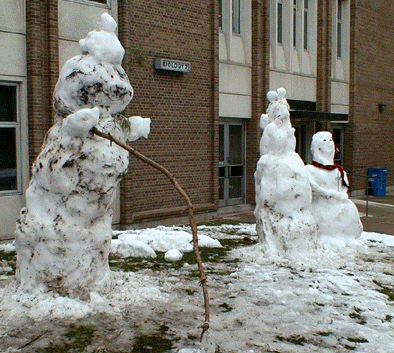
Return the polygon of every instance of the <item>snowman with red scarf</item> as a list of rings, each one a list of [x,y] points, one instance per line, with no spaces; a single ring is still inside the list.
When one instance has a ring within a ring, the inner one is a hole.
[[[324,248],[340,248],[347,247],[352,244],[356,245],[359,243],[356,239],[360,237],[363,229],[356,206],[349,198],[347,192],[349,184],[348,178],[346,173],[341,166],[334,163],[335,146],[330,132],[322,131],[315,134],[312,139],[311,148],[313,159],[312,165],[307,165],[306,168],[312,190],[312,204],[311,211],[317,223],[318,241],[320,246]]]

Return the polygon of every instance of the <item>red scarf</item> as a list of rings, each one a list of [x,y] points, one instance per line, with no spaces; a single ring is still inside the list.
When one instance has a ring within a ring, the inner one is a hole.
[[[331,171],[335,169],[338,169],[341,175],[342,181],[343,186],[350,187],[345,179],[345,176],[343,167],[336,163],[333,164],[335,165],[324,165],[315,161],[312,161],[312,165],[316,167]]]

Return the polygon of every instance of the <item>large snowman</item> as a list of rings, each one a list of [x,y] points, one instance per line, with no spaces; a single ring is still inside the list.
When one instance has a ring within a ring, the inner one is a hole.
[[[26,193],[26,207],[22,209],[16,232],[17,270],[16,275],[20,288],[27,290],[41,288],[67,296],[85,298],[92,291],[104,291],[110,287],[110,273],[108,262],[112,232],[111,228],[112,214],[111,208],[119,182],[127,171],[129,160],[128,152],[91,132],[94,126],[103,132],[110,133],[125,142],[148,136],[150,128],[150,120],[139,117],[126,118],[120,115],[132,98],[133,90],[126,74],[121,66],[124,50],[115,34],[117,24],[109,14],[105,13],[101,16],[101,31],[91,31],[80,43],[81,55],[69,59],[62,69],[54,94],[55,124],[47,133],[42,149],[32,168],[32,177]]]
[[[266,95],[270,102],[266,114],[261,115],[260,126],[263,130],[260,146],[261,156],[257,164],[255,175],[256,205],[255,211],[256,221],[256,228],[260,241],[263,245],[265,253],[269,256],[283,258],[299,258],[316,248],[316,224],[310,210],[312,194],[310,186],[303,161],[295,151],[296,142],[293,128],[290,122],[289,106],[285,96],[286,90],[281,88],[276,91],[271,91]]]
[[[312,139],[311,148],[313,159],[312,165],[307,165],[306,168],[311,186],[313,195],[312,202],[312,213],[317,222],[318,230],[318,242],[321,247],[326,248],[334,246],[339,249],[344,249],[350,246],[359,244],[356,239],[360,237],[363,229],[356,206],[349,198],[347,193],[349,182],[346,173],[341,166],[334,163],[335,147],[331,133],[326,131],[322,131],[315,134]]]

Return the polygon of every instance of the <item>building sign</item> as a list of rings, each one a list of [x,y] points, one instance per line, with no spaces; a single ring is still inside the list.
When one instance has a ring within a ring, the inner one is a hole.
[[[155,64],[155,69],[171,71],[180,72],[186,72],[186,73],[190,72],[190,66],[191,68],[190,62],[185,62],[173,60],[165,59],[156,59]]]

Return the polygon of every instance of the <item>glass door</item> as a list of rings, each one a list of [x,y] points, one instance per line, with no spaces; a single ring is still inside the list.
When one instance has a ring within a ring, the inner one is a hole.
[[[244,127],[242,122],[224,121],[219,123],[219,206],[221,207],[242,204],[244,200],[244,181],[245,169],[244,146]]]

